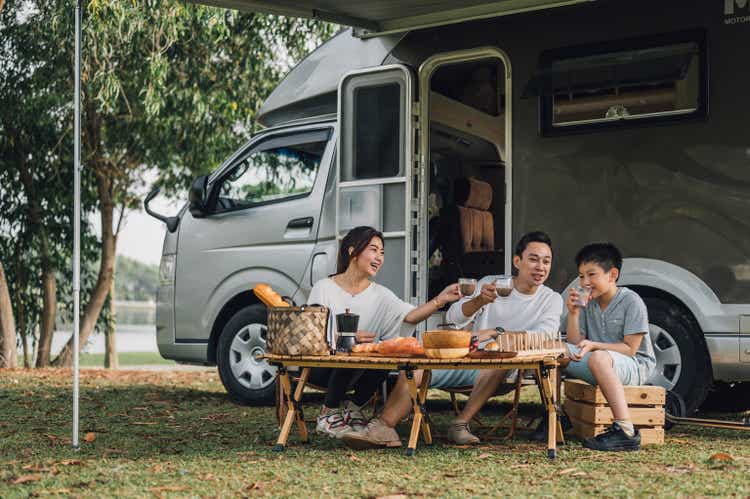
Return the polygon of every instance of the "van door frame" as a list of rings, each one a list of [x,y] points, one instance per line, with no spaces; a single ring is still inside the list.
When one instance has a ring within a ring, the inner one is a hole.
[[[510,273],[512,261],[512,157],[512,70],[508,55],[500,49],[492,46],[484,46],[471,49],[439,53],[428,58],[420,65],[418,73],[419,85],[419,123],[423,125],[419,137],[419,169],[420,173],[419,196],[420,215],[418,237],[418,260],[421,264],[427,260],[427,200],[428,166],[430,146],[429,122],[430,116],[430,82],[435,71],[442,66],[484,59],[495,58],[500,60],[504,66],[505,84],[505,146],[504,155],[505,159],[504,174],[505,179],[504,236],[504,257],[505,273]],[[418,274],[418,300],[422,302],[427,300],[427,265],[423,265],[423,271]]]

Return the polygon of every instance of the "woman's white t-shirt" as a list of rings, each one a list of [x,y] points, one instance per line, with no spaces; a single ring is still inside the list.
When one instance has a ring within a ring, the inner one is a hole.
[[[546,286],[542,285],[531,295],[520,293],[514,288],[508,297],[497,297],[494,302],[483,306],[472,317],[467,317],[463,314],[462,305],[473,297],[463,298],[451,306],[446,316],[447,322],[453,323],[460,327],[464,327],[474,320],[473,330],[493,329],[499,326],[509,331],[526,331],[540,333],[546,333],[551,336],[556,336],[560,326],[560,321],[563,308],[562,296]],[[483,284],[491,283],[495,276],[489,276],[482,279],[477,283],[475,295],[479,293]]]
[[[389,289],[372,281],[367,288],[358,294],[352,295],[339,286],[330,276],[315,283],[308,298],[308,304],[318,304],[328,307],[331,312],[329,323],[329,341],[333,340],[333,334],[336,330],[336,323],[335,316],[349,309],[350,313],[359,315],[358,329],[371,332],[376,334],[376,342],[398,336],[410,336],[416,326],[403,322],[405,317],[414,307],[400,299]]]

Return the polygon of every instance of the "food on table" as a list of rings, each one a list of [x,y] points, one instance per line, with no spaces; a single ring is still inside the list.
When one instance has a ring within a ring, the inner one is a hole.
[[[489,342],[484,346],[484,350],[486,351],[490,351],[494,352],[500,350],[500,346],[495,340]]]
[[[289,307],[289,304],[283,300],[281,296],[268,285],[264,283],[260,283],[255,286],[253,290],[256,296],[268,307]]]
[[[468,348],[471,343],[472,332],[465,330],[432,330],[426,331],[422,334],[422,341],[425,347],[434,349],[445,348]]]
[[[417,339],[412,337],[400,337],[382,341],[379,343],[363,343],[352,346],[352,353],[376,353],[384,355],[420,355],[424,354],[424,349]]]

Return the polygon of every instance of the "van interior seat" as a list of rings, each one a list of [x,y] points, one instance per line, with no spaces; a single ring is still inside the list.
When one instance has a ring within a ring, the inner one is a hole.
[[[493,189],[489,183],[472,177],[456,179],[454,183],[454,205],[446,207],[441,215],[441,246],[443,253],[443,274],[452,283],[459,277],[481,278],[486,275],[502,273],[502,251],[495,250],[494,217],[490,210],[493,198]]]

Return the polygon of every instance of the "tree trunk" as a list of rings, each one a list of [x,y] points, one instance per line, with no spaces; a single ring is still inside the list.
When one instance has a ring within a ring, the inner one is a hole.
[[[10,296],[2,263],[0,263],[0,363],[0,367],[13,368],[17,367],[17,352],[16,333],[12,307]]]
[[[101,257],[97,281],[91,294],[80,323],[80,330],[79,334],[80,340],[79,347],[83,348],[94,329],[109,292],[113,276],[116,246],[116,239],[113,228],[113,217],[114,209],[111,180],[102,173],[97,173],[96,180],[99,199],[102,234]],[[71,367],[73,362],[73,338],[71,337],[52,364],[61,367]]]
[[[107,323],[105,331],[105,351],[104,368],[119,369],[119,363],[116,348],[116,339],[115,335],[117,320],[116,314],[115,293],[116,269],[116,258],[113,270],[113,277],[111,281],[109,295],[109,307],[110,317]]]
[[[38,350],[36,364],[37,368],[50,366],[50,353],[52,338],[55,328],[55,321],[57,308],[56,295],[56,273],[51,268],[43,271],[42,281],[43,289],[43,299],[42,322],[38,345]]]

